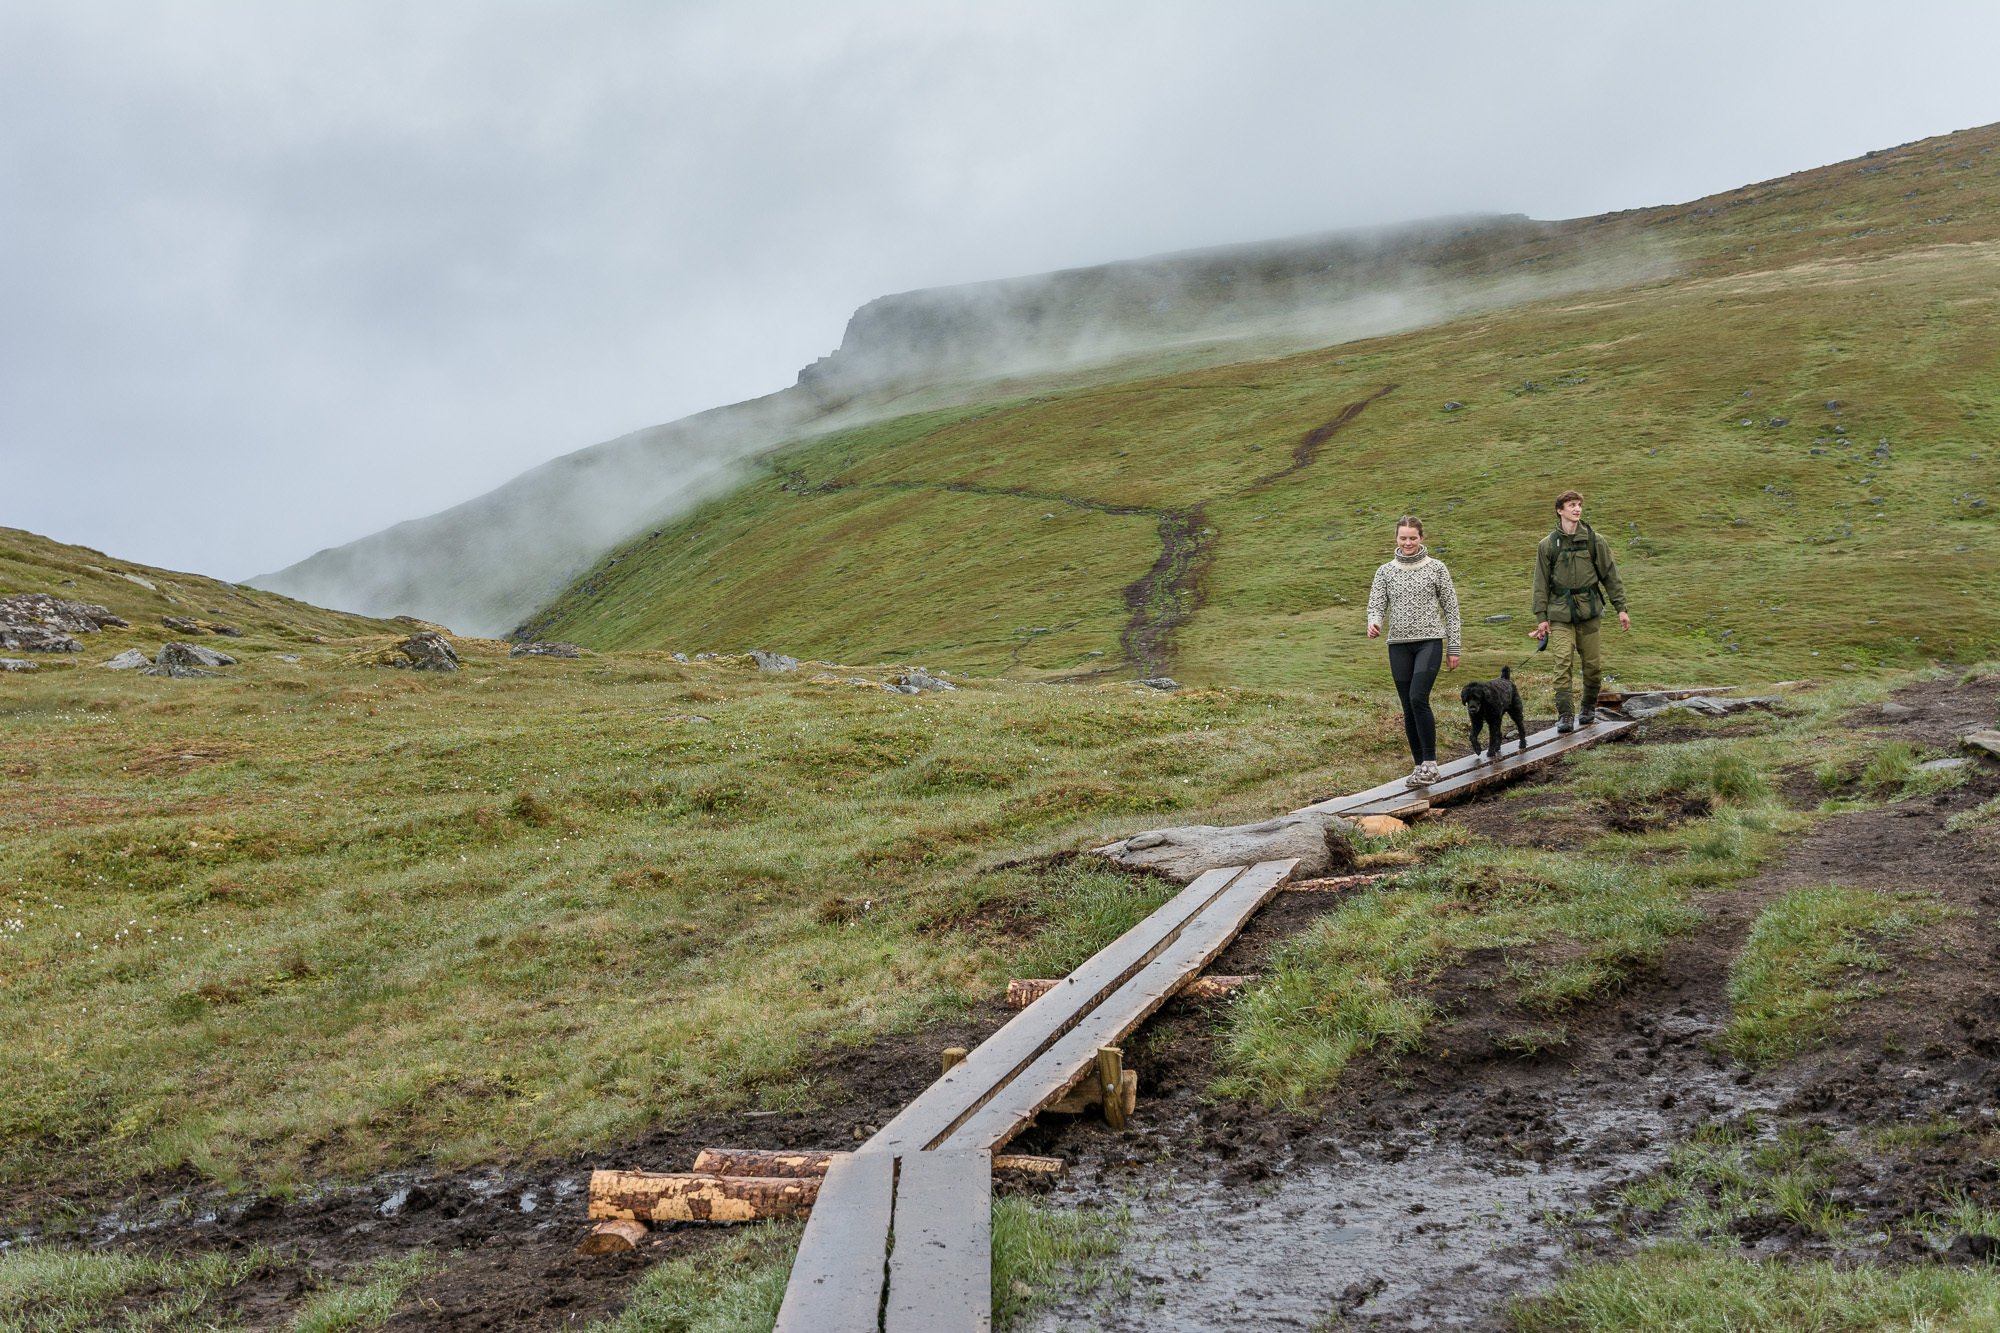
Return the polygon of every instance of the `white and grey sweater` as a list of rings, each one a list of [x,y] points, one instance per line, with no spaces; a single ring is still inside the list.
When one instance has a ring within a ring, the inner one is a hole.
[[[1427,548],[1422,548],[1414,559],[1406,559],[1399,553],[1375,572],[1367,610],[1368,624],[1383,627],[1388,643],[1444,639],[1447,656],[1460,653],[1460,613],[1453,583],[1445,564],[1429,556]]]

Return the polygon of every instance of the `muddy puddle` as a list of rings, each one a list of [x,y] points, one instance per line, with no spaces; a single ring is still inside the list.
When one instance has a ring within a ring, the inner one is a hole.
[[[1247,1323],[1276,1328],[1324,1328],[1344,1317],[1355,1324],[1412,1329],[1494,1327],[1508,1296],[1532,1292],[1551,1281],[1583,1232],[1602,1229],[1589,1221],[1592,1197],[1659,1167],[1671,1146],[1701,1120],[1779,1108],[1791,1093],[1780,1085],[1740,1086],[1727,1070],[1664,1068],[1609,1088],[1574,1085],[1551,1092],[1540,1108],[1559,1134],[1548,1162],[1499,1157],[1464,1145],[1455,1124],[1421,1120],[1410,1133],[1387,1138],[1333,1134],[1307,1144],[1255,1185],[1229,1184],[1230,1168],[1194,1161],[1156,1165],[1126,1186],[1110,1177],[1053,1194],[1053,1205],[1129,1207],[1133,1226],[1120,1258],[1125,1277],[1088,1299],[1045,1309],[1030,1326],[1042,1333],[1079,1330],[1240,1331]],[[1168,1136],[1196,1142],[1200,1126],[1191,1113]],[[1106,1162],[1079,1161],[1077,1179],[1086,1183]],[[1698,1040],[1714,1030],[1699,1020],[1686,1022],[1688,1039]]]

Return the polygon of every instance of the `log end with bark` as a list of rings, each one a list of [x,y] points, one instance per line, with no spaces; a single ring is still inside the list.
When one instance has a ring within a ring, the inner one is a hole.
[[[593,1220],[739,1222],[806,1215],[816,1198],[822,1179],[818,1176],[795,1178],[730,1176],[707,1173],[660,1173],[602,1170],[591,1173],[588,1216]]]
[[[626,1220],[600,1221],[575,1251],[582,1255],[603,1255],[627,1252],[637,1247],[649,1233],[649,1228],[645,1222]]]

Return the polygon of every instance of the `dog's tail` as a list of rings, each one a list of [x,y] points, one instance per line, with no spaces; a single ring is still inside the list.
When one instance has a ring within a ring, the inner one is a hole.
[[[1511,666],[1502,666],[1501,679],[1511,680]]]

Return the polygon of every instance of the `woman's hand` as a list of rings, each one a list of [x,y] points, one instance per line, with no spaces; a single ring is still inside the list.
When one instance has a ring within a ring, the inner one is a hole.
[[[1367,637],[1372,639],[1380,636],[1381,631],[1379,625],[1371,622],[1368,626],[1367,631]]]
[[[1455,670],[1459,664],[1460,659],[1458,655],[1448,655],[1446,661],[1446,670]]]

